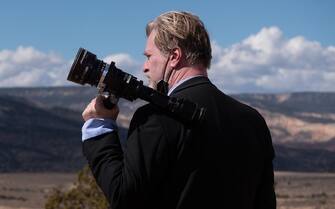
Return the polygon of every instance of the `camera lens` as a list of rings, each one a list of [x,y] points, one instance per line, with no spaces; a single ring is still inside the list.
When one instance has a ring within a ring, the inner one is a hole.
[[[100,76],[101,78],[103,67],[104,69],[105,63],[102,61],[97,59],[95,55],[86,50],[82,48],[80,48],[72,65],[70,72],[69,72],[67,80],[83,85],[87,83],[93,86],[97,86],[99,82]]]

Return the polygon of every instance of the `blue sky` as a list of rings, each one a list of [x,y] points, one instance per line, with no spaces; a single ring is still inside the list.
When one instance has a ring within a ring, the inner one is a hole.
[[[61,74],[66,74],[70,63],[79,47],[86,48],[108,61],[113,60],[118,62],[125,70],[135,74],[140,73],[141,63],[144,59],[142,54],[145,43],[144,25],[162,12],[173,10],[185,10],[197,14],[204,22],[208,30],[215,49],[214,54],[212,74],[214,82],[221,88],[231,92],[248,92],[313,91],[332,91],[335,86],[331,84],[335,79],[335,62],[332,58],[335,52],[335,29],[333,25],[335,20],[335,1],[327,0],[287,0],[275,1],[267,0],[241,1],[237,0],[233,1],[131,1],[127,0],[117,1],[78,1],[64,0],[50,1],[32,0],[28,1],[8,0],[1,2],[0,13],[0,86],[7,86],[68,85]],[[259,62],[251,62],[250,58],[260,60]],[[300,60],[305,60],[308,64],[303,64]],[[284,84],[287,78],[290,85]],[[328,63],[323,67],[319,64]],[[278,56],[277,51],[283,52]],[[287,51],[290,56],[283,54]],[[258,55],[259,50],[264,53]],[[293,56],[298,59],[291,60]],[[246,68],[251,65],[251,70]],[[297,76],[294,80],[291,76]]]

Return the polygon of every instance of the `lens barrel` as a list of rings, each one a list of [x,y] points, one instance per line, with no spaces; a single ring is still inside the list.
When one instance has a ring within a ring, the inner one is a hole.
[[[106,64],[102,61],[97,59],[95,55],[86,50],[82,48],[80,48],[77,53],[76,57],[73,63],[67,78],[67,80],[83,85],[87,83],[91,85],[92,86],[97,86],[99,82],[100,78],[102,74],[103,68]]]

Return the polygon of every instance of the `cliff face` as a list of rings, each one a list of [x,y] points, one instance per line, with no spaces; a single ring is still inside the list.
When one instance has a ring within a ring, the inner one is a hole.
[[[271,131],[274,143],[284,145],[294,146],[296,144],[309,146],[314,145],[318,146],[323,145],[332,145],[335,137],[335,93],[292,93],[290,94],[284,94],[270,95],[264,94],[252,95],[236,95],[236,98],[256,108],[264,116]],[[335,146],[323,146],[324,149],[335,151]]]
[[[86,104],[96,95],[97,89],[88,87],[59,87],[57,88],[18,88],[0,89],[0,171],[73,171],[82,167],[85,162],[81,153],[81,128],[82,124],[81,113]],[[335,93],[307,93],[275,94],[247,94],[231,95],[235,98],[255,108],[264,116],[270,129],[275,147],[277,157],[275,161],[275,169],[280,170],[321,171],[335,171]],[[129,122],[135,110],[145,102],[138,100],[132,103],[120,99],[120,114],[118,120],[122,140],[124,141]]]
[[[335,93],[325,93],[307,92],[305,93],[275,94],[248,94],[234,95],[235,98],[256,108],[264,117],[270,129],[276,153],[276,158],[274,162],[275,169],[279,170],[298,171],[335,171]]]

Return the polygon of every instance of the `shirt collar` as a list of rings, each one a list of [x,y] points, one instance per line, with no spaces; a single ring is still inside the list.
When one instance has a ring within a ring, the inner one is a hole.
[[[198,77],[205,77],[202,75],[194,75],[196,76],[191,76],[186,78],[179,81],[170,88],[167,95],[170,96],[171,93],[179,86],[183,83],[193,78]]]

